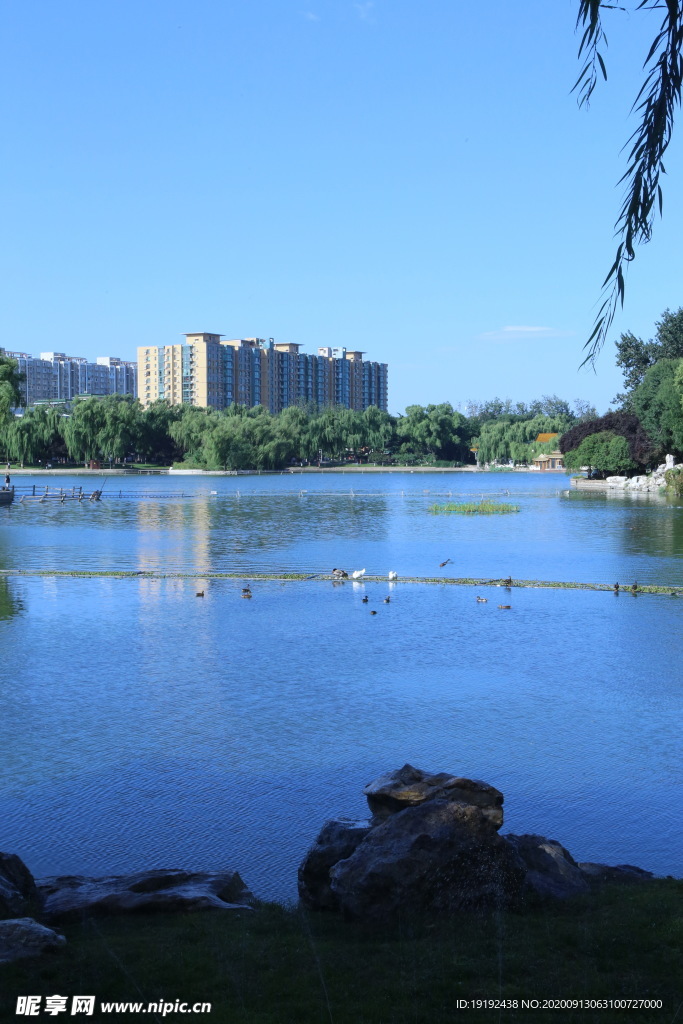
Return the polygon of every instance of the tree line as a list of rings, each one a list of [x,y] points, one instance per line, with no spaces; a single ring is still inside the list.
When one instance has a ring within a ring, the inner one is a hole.
[[[11,368],[7,359],[0,361],[0,402],[2,398],[3,371],[6,389],[4,413],[0,405],[0,450],[9,460],[27,465],[52,461],[134,461],[162,464],[178,463],[205,469],[280,469],[295,463],[356,459],[405,465],[461,465],[479,462],[527,462],[546,447],[535,442],[539,433],[564,431],[595,411],[579,400],[572,407],[556,396],[546,396],[528,404],[495,398],[487,402],[469,402],[465,415],[448,403],[409,406],[403,416],[393,416],[373,406],[362,412],[336,407],[293,406],[274,416],[262,407],[247,408],[235,404],[222,411],[188,406],[171,406],[162,401],[144,408],[130,396],[85,397],[75,400],[67,413],[62,406],[33,406],[16,415],[10,414]]]
[[[362,412],[336,407],[293,406],[274,416],[262,407],[247,408],[237,405],[217,410],[157,402],[146,408],[130,396],[85,397],[75,400],[67,413],[61,406],[37,406],[12,414],[19,401],[19,378],[14,361],[0,357],[0,451],[11,461],[32,464],[51,460],[174,463],[205,469],[280,469],[295,463],[357,459],[401,465],[530,464],[536,456],[559,448],[569,469],[587,466],[600,474],[641,472],[660,463],[668,453],[683,461],[683,310],[665,310],[656,326],[654,338],[646,341],[627,331],[616,344],[617,364],[623,372],[624,390],[613,400],[617,408],[601,417],[586,401],[567,402],[552,394],[527,404],[495,398],[485,402],[469,402],[463,413],[448,403],[409,406],[403,416],[393,416],[372,406]],[[554,435],[545,444],[537,439],[542,434]]]

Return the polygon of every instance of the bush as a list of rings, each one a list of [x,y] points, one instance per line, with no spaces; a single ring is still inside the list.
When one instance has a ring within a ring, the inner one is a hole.
[[[667,470],[665,474],[667,489],[674,497],[683,497],[683,467],[680,466],[673,469]]]

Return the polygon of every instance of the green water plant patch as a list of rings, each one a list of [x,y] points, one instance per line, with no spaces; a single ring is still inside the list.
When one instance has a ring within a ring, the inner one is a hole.
[[[437,504],[431,505],[429,511],[436,514],[441,513],[480,514],[501,514],[514,513],[519,511],[519,506],[507,503],[504,503],[482,499],[478,502],[453,503]]]

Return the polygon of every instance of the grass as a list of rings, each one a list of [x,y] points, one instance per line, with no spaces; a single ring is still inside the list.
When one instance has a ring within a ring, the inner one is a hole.
[[[429,512],[436,513],[450,512],[464,514],[499,514],[514,513],[519,511],[519,506],[514,505],[507,503],[503,503],[482,499],[478,502],[435,504],[429,507]]]
[[[0,1021],[14,1021],[17,994],[95,994],[99,1000],[212,1002],[212,1013],[202,1019],[239,1024],[448,1024],[460,1016],[469,1022],[553,1021],[562,1023],[672,1022],[683,997],[679,964],[683,950],[682,881],[657,880],[639,885],[606,887],[585,897],[514,913],[466,914],[443,920],[398,919],[390,925],[367,926],[276,904],[262,904],[256,912],[142,915],[86,921],[63,928],[69,942],[64,950],[33,960],[0,967]],[[663,1009],[616,1010],[600,1009],[524,1010],[512,1007],[457,1013],[457,999],[662,999]],[[157,1015],[127,1013],[125,1020],[156,1020]]]

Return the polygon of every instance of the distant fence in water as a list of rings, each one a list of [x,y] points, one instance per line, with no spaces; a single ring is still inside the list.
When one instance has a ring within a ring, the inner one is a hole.
[[[101,488],[85,489],[81,486],[66,488],[47,485],[14,485],[16,499],[31,498],[42,500],[84,500],[95,494],[102,500],[113,499],[145,500],[149,499],[182,500],[211,498],[240,500],[244,499],[277,498],[283,499],[348,498],[363,498],[384,497],[401,498],[470,497],[490,500],[507,496],[522,497],[553,498],[570,492],[568,488],[546,491],[512,491],[505,489],[494,491],[448,491],[425,489],[378,491],[368,491],[352,489],[348,491],[331,490],[265,491],[215,491],[205,492],[126,490],[118,488],[107,488],[105,483]]]

